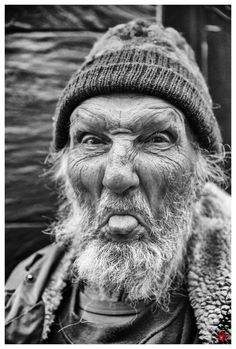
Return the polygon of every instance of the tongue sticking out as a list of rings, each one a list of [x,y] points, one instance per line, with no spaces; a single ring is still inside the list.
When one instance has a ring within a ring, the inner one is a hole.
[[[137,219],[132,216],[128,215],[115,215],[111,216],[108,222],[111,234],[120,234],[124,235],[128,234],[138,226],[138,222]]]

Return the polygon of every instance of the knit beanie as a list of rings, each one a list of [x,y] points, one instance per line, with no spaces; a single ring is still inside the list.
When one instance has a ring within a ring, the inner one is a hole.
[[[54,134],[52,146],[54,151],[58,151],[64,148],[69,139],[70,116],[75,108],[83,101],[91,97],[105,94],[134,92],[159,97],[169,102],[183,112],[200,146],[212,152],[219,152],[222,140],[218,124],[212,110],[212,101],[207,86],[196,62],[193,51],[184,38],[174,28],[164,28],[162,25],[141,20],[137,20],[124,24],[118,25],[108,30],[95,44],[80,69],[72,75],[58,102],[54,118]]]

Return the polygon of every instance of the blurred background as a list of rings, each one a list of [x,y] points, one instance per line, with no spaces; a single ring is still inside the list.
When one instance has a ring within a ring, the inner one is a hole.
[[[48,226],[55,216],[56,206],[56,195],[52,184],[47,183],[42,176],[44,165],[52,135],[52,118],[58,97],[72,73],[79,67],[95,41],[110,27],[138,18],[154,19],[180,31],[194,49],[198,63],[208,83],[214,104],[215,113],[221,128],[225,145],[231,143],[231,6],[185,5],[88,5],[6,5],[5,9],[6,29],[6,79],[6,117],[5,121],[6,129],[6,248],[6,278],[17,263],[35,251],[51,242],[50,237],[42,232]]]

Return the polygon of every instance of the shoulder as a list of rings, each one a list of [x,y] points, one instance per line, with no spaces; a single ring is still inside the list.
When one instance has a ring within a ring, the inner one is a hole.
[[[204,259],[208,264],[211,259],[212,263],[212,267],[214,270],[216,263],[216,254],[220,263],[227,260],[228,268],[230,264],[231,228],[231,208],[230,195],[212,183],[207,183],[199,201],[195,205],[193,214],[192,233],[189,242],[189,247],[194,251],[192,256],[193,260],[198,259],[202,264]]]
[[[54,244],[51,244],[35,252],[31,255],[22,261],[14,268],[6,282],[6,289],[11,290],[13,290],[17,288],[17,287],[24,278],[31,268],[37,264],[41,264],[49,255],[53,254],[58,247]]]
[[[231,217],[231,199],[230,195],[216,185],[212,183],[207,183],[204,189],[200,200],[197,205],[197,210],[200,216],[202,217],[221,220],[224,221],[229,221]]]
[[[230,262],[231,232],[231,213],[230,196],[225,192],[214,184],[208,183],[205,187],[200,199],[196,204],[193,212],[192,233],[189,242],[189,253],[193,261],[194,260],[198,260],[201,264],[205,262],[208,263],[208,269],[210,266],[210,261],[214,270],[216,263],[216,254],[220,264],[227,260],[228,266],[229,268]],[[204,268],[207,268],[206,264]]]

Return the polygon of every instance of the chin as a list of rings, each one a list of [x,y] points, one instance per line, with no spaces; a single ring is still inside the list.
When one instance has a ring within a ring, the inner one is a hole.
[[[148,302],[153,300],[161,306],[166,305],[169,295],[169,291],[173,285],[173,281],[179,273],[180,267],[180,258],[179,253],[175,255],[173,253],[176,249],[172,249],[168,243],[165,247],[149,241],[136,240],[127,242],[107,241],[98,239],[88,243],[79,253],[73,265],[73,274],[76,280],[96,288],[101,295],[106,295],[106,297],[113,298],[118,295],[132,303],[139,301],[143,301]]]

